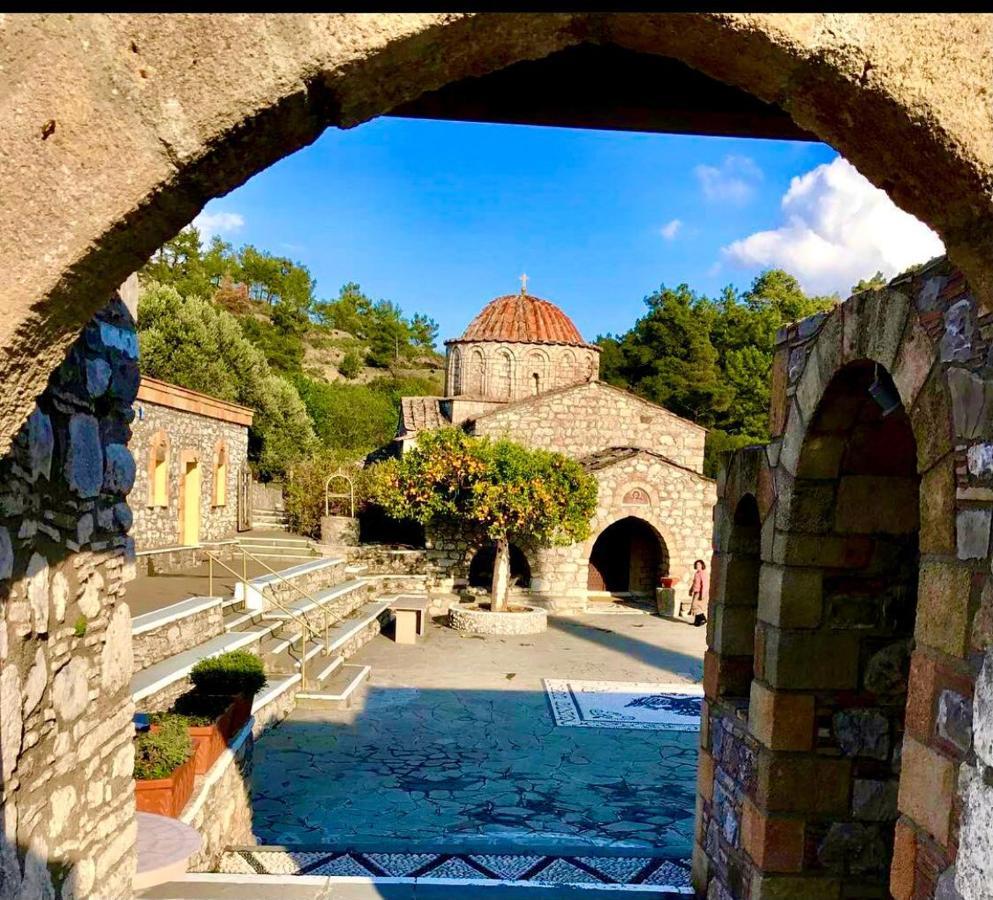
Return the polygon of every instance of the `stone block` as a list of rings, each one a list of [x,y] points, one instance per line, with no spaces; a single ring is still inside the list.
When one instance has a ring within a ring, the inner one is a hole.
[[[786,631],[776,628],[768,628],[765,639],[764,679],[773,689],[788,690],[853,690],[858,687],[859,669],[859,639],[857,634],[842,632],[808,632]]]
[[[918,487],[916,479],[904,478],[882,478],[875,476],[848,476],[840,479],[838,486],[837,511],[834,522],[835,531],[842,533],[863,534],[906,534],[918,530]]]
[[[956,765],[952,760],[908,735],[904,738],[898,804],[900,811],[933,836],[936,841],[943,846],[948,847],[951,813],[956,781]]]
[[[798,477],[793,483],[791,494],[787,502],[781,502],[777,510],[777,527],[785,531],[804,534],[824,534],[832,530],[835,516],[835,486],[833,482],[814,481]]]
[[[964,898],[986,898],[990,896],[990,887],[993,883],[993,787],[979,770],[970,766],[963,766],[958,786],[962,797],[962,821],[958,853],[956,861],[955,887]]]
[[[824,479],[832,479],[837,477],[842,457],[847,443],[844,436],[833,434],[808,435],[797,469],[797,478]]]
[[[972,746],[973,730],[973,703],[971,698],[949,689],[943,689],[938,696],[938,711],[935,725],[938,736],[950,743],[963,755],[969,752]]]
[[[803,867],[804,845],[804,820],[779,817],[769,817],[759,810],[751,801],[746,799],[742,806],[742,847],[758,868],[766,872],[800,872]]]
[[[904,722],[906,731],[922,742],[928,742],[934,726],[934,708],[936,673],[935,661],[918,650],[911,657],[907,703]]]
[[[698,767],[697,786],[698,794],[708,803],[712,801],[714,789],[714,761],[712,755],[705,749],[701,749],[698,758]]]
[[[911,327],[907,331],[896,357],[891,373],[894,383],[906,409],[911,409],[920,390],[930,373],[935,361],[935,353],[930,339],[920,327]]]
[[[854,568],[864,568],[870,564],[876,544],[870,537],[862,535],[839,536],[835,535],[796,535],[778,532],[772,561],[783,564],[805,567]]]
[[[969,642],[969,609],[972,573],[970,569],[941,562],[925,562],[921,567],[915,633],[916,641],[961,659],[966,655]]]
[[[972,725],[974,749],[980,761],[987,766],[993,766],[993,652],[988,651],[976,680]]]
[[[947,370],[947,378],[952,407],[955,435],[959,440],[970,440],[987,437],[990,432],[990,426],[993,421],[993,386],[982,376],[967,369],[955,367]]]
[[[991,520],[993,516],[993,510],[988,509],[968,509],[960,510],[956,516],[956,531],[957,553],[958,558],[963,560],[972,559],[985,559],[989,551]]]
[[[709,650],[704,653],[703,678],[703,682],[704,694],[707,699],[712,701],[717,699],[718,695],[719,655],[713,650]]]
[[[907,690],[910,652],[910,639],[894,641],[876,652],[867,660],[863,682],[864,688],[880,697],[888,698],[906,694]]]
[[[754,679],[751,684],[750,700],[748,713],[749,731],[766,747],[773,750],[812,750],[814,735],[815,697],[811,695],[771,690],[758,681]]]
[[[901,818],[897,822],[895,827],[893,857],[890,870],[890,891],[894,900],[910,900],[913,896],[915,876],[917,843],[916,838],[916,833],[912,825],[905,819]]]
[[[919,545],[922,554],[951,555],[956,552],[956,527],[955,500],[956,482],[953,455],[948,455],[936,464],[921,477],[920,492],[920,516]]]
[[[93,497],[99,494],[103,479],[103,453],[98,422],[94,416],[79,413],[72,416],[69,422],[69,439],[65,462],[65,476],[72,491],[85,498]]]
[[[881,873],[885,871],[888,861],[888,853],[881,826],[867,823],[843,822],[833,822],[816,849],[818,862],[830,871],[850,873],[856,875],[867,873]]]
[[[734,607],[723,606],[714,610],[713,626],[714,630],[713,648],[723,655],[740,656],[751,656],[754,651],[754,634],[757,611],[755,607],[740,606]]]
[[[785,567],[767,563],[762,566],[759,584],[759,619],[773,625],[785,628],[813,628],[819,626],[822,616],[822,572],[818,569],[805,569],[797,567]]]
[[[918,471],[927,471],[935,462],[949,453],[953,445],[952,437],[953,425],[952,412],[943,383],[944,374],[936,369],[931,374],[920,393],[917,402],[911,411],[911,420],[917,441]]]
[[[890,729],[888,717],[877,709],[853,709],[836,712],[832,718],[833,732],[839,747],[845,756],[869,758],[884,761],[889,758],[890,748]]]
[[[889,822],[897,817],[898,779],[855,779],[853,784],[852,803],[852,814],[855,819],[864,821]]]
[[[726,557],[726,563],[724,575],[724,605],[731,607],[750,607],[754,609],[757,605],[759,577],[761,562],[758,556],[759,547],[756,547],[754,556],[735,555]],[[711,586],[711,595],[715,596],[712,577]]]
[[[821,877],[814,875],[807,876],[766,874],[757,871],[752,878],[749,900],[837,900],[841,895],[841,880],[834,878]]]
[[[793,753],[785,754],[766,751],[759,755],[755,803],[769,812],[809,813],[819,815],[844,815],[848,814],[851,777],[851,760]]]

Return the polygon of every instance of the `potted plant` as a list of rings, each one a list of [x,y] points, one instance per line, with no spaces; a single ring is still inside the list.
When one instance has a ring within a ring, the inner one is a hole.
[[[195,775],[195,746],[198,740],[191,737],[182,723],[174,720],[165,722],[155,729],[137,735],[135,739],[135,758],[134,773],[136,781],[135,794],[137,811],[154,813],[171,817],[179,817],[193,790]]]
[[[190,675],[195,688],[191,694],[196,698],[189,701],[192,705],[203,704],[209,709],[230,708],[227,740],[234,736],[251,716],[252,706],[256,693],[264,687],[267,681],[262,660],[255,654],[241,649],[203,660],[195,665]],[[184,709],[183,712],[194,712],[194,709]]]
[[[176,711],[155,713],[149,716],[150,730],[156,732],[173,724],[185,730],[195,743],[195,775],[202,775],[208,771],[227,746],[229,728],[227,724],[230,717],[230,708],[226,707],[219,715],[203,712],[191,714]]]

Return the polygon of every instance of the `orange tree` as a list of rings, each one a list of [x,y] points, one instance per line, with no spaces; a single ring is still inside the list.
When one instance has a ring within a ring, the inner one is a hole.
[[[491,593],[491,610],[505,609],[509,580],[510,542],[517,539],[540,545],[566,545],[589,537],[589,521],[597,505],[597,482],[574,460],[554,452],[527,448],[505,439],[497,440],[469,436],[457,427],[430,431],[418,437],[418,446],[399,459],[390,459],[370,468],[367,497],[393,518],[415,520],[424,525],[443,524],[482,529],[497,546]]]

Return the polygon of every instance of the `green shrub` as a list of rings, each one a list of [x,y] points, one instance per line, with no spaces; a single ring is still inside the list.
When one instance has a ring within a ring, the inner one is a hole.
[[[356,378],[359,374],[361,370],[361,360],[358,354],[352,350],[348,350],[345,354],[338,366],[339,371],[343,377],[350,380]]]
[[[174,704],[172,715],[180,716],[187,720],[191,725],[204,724],[209,724],[217,719],[227,709],[231,702],[230,695],[204,695],[194,689],[180,696]]]
[[[242,650],[235,650],[215,657],[202,660],[193,667],[190,677],[198,693],[202,695],[231,696],[242,694],[249,697],[253,696],[264,687],[267,681],[262,660],[255,654]]]
[[[158,712],[150,714],[148,718],[151,724],[161,727],[166,727],[176,722],[183,728],[211,725],[223,711],[223,708],[215,715],[210,715],[203,712],[199,714],[181,712],[177,710],[166,712]]]
[[[147,780],[166,778],[188,759],[193,749],[192,741],[184,724],[177,719],[173,719],[162,724],[157,732],[146,732],[138,735],[135,740],[135,756],[134,775],[136,779]]]

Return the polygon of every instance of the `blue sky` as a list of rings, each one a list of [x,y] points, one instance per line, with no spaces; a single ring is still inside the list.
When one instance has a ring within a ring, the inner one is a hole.
[[[441,339],[458,335],[489,298],[518,290],[521,271],[529,275],[529,292],[553,301],[568,311],[586,338],[627,329],[643,311],[643,297],[662,284],[685,283],[712,295],[729,282],[744,288],[760,270],[776,263],[792,269],[810,290],[847,289],[852,274],[883,268],[889,276],[919,256],[929,258],[935,236],[896,208],[827,145],[382,118],[347,131],[328,129],[315,144],[279,162],[227,196],[211,202],[196,222],[237,246],[247,242],[306,264],[317,280],[319,297],[334,297],[342,283],[356,280],[369,296],[397,301],[407,313],[424,312],[439,322]],[[901,245],[876,232],[898,231],[903,228]]]

